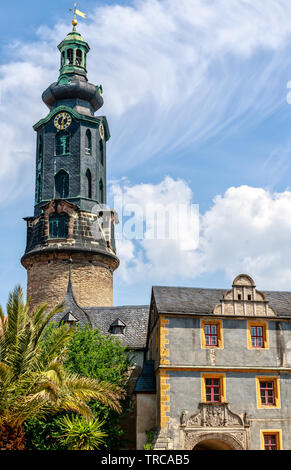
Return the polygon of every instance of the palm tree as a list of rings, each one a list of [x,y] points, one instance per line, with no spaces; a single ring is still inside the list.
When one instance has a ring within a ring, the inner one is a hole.
[[[50,340],[44,348],[44,331],[55,314],[63,310],[62,304],[48,312],[47,305],[42,305],[29,312],[29,301],[24,302],[22,289],[18,286],[10,293],[7,308],[7,319],[0,306],[0,450],[24,450],[25,444],[24,422],[31,418],[44,418],[62,411],[72,411],[78,413],[88,420],[92,420],[93,414],[87,403],[93,399],[97,400],[121,413],[120,401],[124,396],[124,391],[118,386],[85,377],[65,371],[63,364],[65,359],[66,347],[74,332],[67,324],[53,330]]]

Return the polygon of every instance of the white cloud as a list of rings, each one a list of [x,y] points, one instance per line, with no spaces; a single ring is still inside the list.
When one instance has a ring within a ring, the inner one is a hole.
[[[238,273],[249,273],[261,288],[270,289],[290,290],[291,282],[291,252],[290,248],[291,232],[291,192],[273,193],[263,189],[246,186],[229,188],[224,194],[216,197],[211,208],[201,216],[199,249],[186,251],[181,240],[146,240],[134,241],[126,240],[118,242],[118,251],[121,261],[121,268],[116,274],[117,278],[129,284],[147,282],[154,284],[169,282],[175,284],[191,280],[194,287],[196,278],[205,273],[209,275],[222,272],[230,283]],[[165,205],[172,201],[174,194],[180,195],[180,200],[187,204],[191,203],[191,192],[186,182],[166,178],[158,185],[135,185],[131,188],[127,183],[116,184],[112,191],[123,190],[124,200],[144,206],[147,202],[151,204],[161,200]]]
[[[289,0],[239,0],[231,2],[227,0],[202,1],[197,0],[143,0],[134,2],[129,6],[114,5],[97,7],[89,16],[89,21],[79,27],[91,46],[88,62],[89,78],[94,83],[103,83],[105,103],[104,112],[108,115],[113,134],[109,155],[117,170],[127,170],[158,155],[161,159],[167,152],[209,137],[228,126],[241,125],[243,119],[250,125],[258,121],[285,99],[286,89],[282,90],[282,76],[291,64],[289,51],[291,28],[290,16],[291,8]],[[23,175],[33,181],[35,145],[32,124],[48,112],[40,100],[42,91],[57,78],[59,58],[56,47],[69,30],[68,25],[59,24],[52,30],[43,26],[38,31],[38,40],[32,43],[18,43],[11,45],[11,62],[0,67],[0,81],[1,97],[0,118],[2,123],[0,135],[2,145],[0,179],[0,202],[24,187]]]

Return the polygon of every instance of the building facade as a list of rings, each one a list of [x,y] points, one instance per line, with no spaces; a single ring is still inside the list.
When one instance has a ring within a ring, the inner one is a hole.
[[[156,449],[211,450],[227,450],[291,449],[291,403],[290,398],[291,376],[291,292],[258,292],[253,281],[248,275],[238,275],[234,281],[231,290],[154,287],[151,302],[147,345],[148,349],[146,365],[137,383],[137,448],[142,449],[145,442],[145,430],[157,429],[154,445]]]

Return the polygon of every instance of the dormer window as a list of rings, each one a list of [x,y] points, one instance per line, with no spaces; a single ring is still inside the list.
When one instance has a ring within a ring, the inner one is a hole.
[[[77,325],[78,321],[73,315],[71,312],[68,312],[64,317],[61,322],[64,323],[68,324],[70,327],[71,328]]]
[[[111,324],[109,332],[114,335],[124,335],[126,326],[120,319],[118,319],[112,324]]]

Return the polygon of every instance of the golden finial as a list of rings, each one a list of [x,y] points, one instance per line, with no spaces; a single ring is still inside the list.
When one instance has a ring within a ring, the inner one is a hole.
[[[77,5],[75,1],[74,6],[74,10],[70,9],[68,10],[70,11],[74,11],[74,17],[72,21],[73,29],[74,30],[76,30],[76,27],[78,23],[77,19],[77,15],[82,16],[80,17],[86,18],[86,14],[77,9]]]

